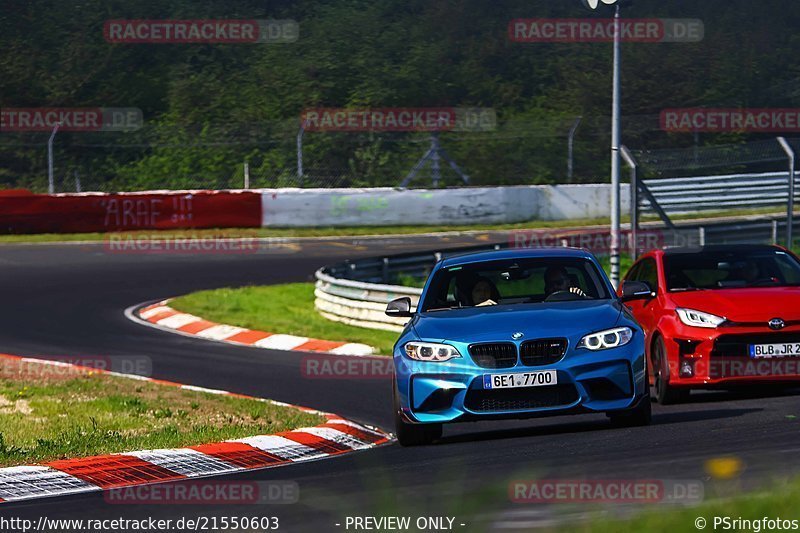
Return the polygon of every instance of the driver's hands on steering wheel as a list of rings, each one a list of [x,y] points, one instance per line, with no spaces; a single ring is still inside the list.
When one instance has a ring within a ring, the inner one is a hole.
[[[577,295],[582,297],[586,297],[587,296],[585,292],[581,289],[578,287],[572,286],[569,288],[569,292],[570,292]]]

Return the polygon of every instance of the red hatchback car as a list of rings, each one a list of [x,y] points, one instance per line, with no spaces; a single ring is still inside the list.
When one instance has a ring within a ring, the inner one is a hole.
[[[791,252],[778,246],[758,245],[723,245],[650,251],[640,257],[626,275],[619,289],[620,296],[645,331],[648,371],[659,403],[668,404],[686,399],[691,388],[731,388],[736,385],[773,383],[786,386],[800,383],[800,259]]]

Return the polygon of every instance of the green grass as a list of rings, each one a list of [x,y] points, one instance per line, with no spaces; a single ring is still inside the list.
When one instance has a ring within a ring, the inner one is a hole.
[[[598,533],[616,533],[620,531],[638,531],[652,533],[669,533],[687,531],[703,531],[695,526],[695,520],[701,517],[706,520],[705,531],[768,531],[762,524],[755,524],[755,527],[733,527],[725,530],[721,524],[714,528],[714,517],[742,518],[757,521],[765,517],[776,519],[800,520],[797,511],[797,503],[800,499],[800,480],[796,479],[775,485],[768,490],[728,497],[711,499],[696,507],[679,508],[669,507],[662,509],[646,511],[628,520],[596,519],[589,522],[564,526],[560,531],[574,531]],[[710,484],[706,483],[706,493]]]
[[[273,433],[323,423],[322,417],[260,401],[211,394],[92,372],[4,359],[0,368],[0,467],[144,449],[172,448]]]
[[[275,333],[289,334],[326,340],[365,343],[378,349],[381,354],[390,354],[398,335],[394,332],[369,329],[346,325],[323,318],[314,307],[314,285],[310,283],[293,283],[280,285],[247,287],[233,289],[227,288],[197,292],[171,300],[170,306],[181,311],[193,314],[211,321]]]

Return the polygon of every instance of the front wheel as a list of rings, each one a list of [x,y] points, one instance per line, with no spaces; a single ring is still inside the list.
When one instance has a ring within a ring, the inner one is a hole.
[[[654,355],[653,359],[655,374],[655,383],[656,399],[660,405],[666,405],[678,403],[688,400],[690,392],[688,389],[682,389],[676,388],[670,385],[670,372],[668,359],[664,342],[663,337],[658,337],[653,345]]]
[[[395,433],[399,444],[404,447],[425,445],[430,444],[441,437],[443,432],[442,424],[411,424],[406,422],[400,413],[400,408],[396,382],[393,381],[393,396],[395,427]]]

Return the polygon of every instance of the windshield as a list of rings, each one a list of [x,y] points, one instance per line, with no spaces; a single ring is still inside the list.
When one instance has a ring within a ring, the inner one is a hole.
[[[800,285],[800,265],[794,257],[782,251],[776,250],[762,250],[756,251],[738,250],[736,251],[706,251],[699,253],[688,253],[672,254],[664,256],[664,266],[668,289],[672,291],[707,289],[716,289]]]
[[[508,305],[591,299],[607,299],[611,297],[605,281],[592,262],[581,258],[539,258],[520,260],[507,260],[455,266],[439,270],[432,280],[422,307],[423,312],[457,308]]]

